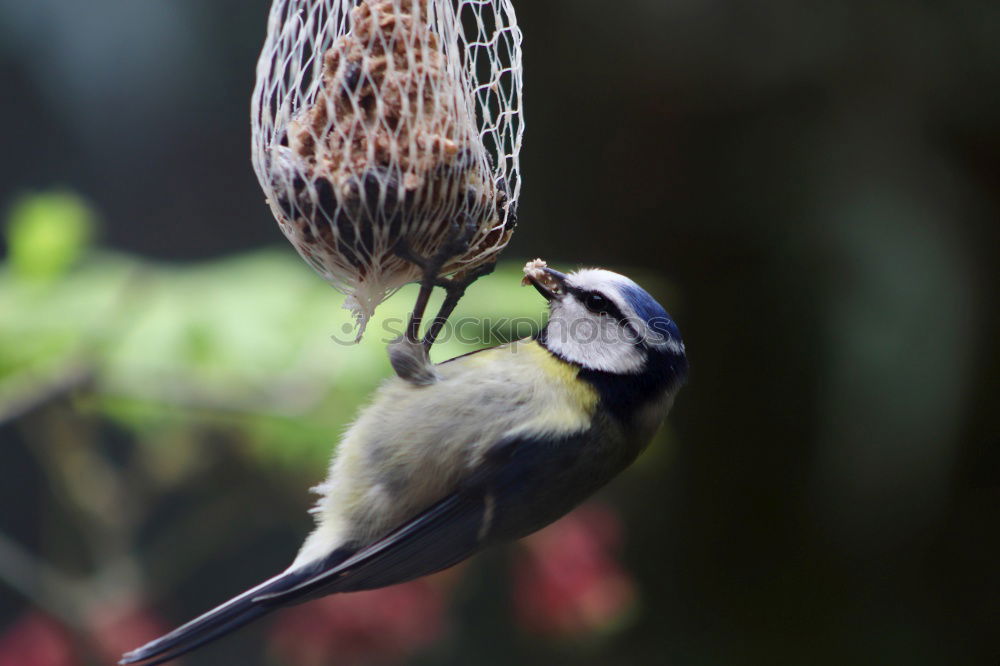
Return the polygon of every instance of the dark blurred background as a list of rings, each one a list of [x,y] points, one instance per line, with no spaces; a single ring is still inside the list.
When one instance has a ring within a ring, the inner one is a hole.
[[[516,550],[492,553],[443,578],[340,606],[304,606],[299,618],[244,631],[185,663],[360,664],[1000,664],[1000,270],[1000,4],[985,2],[756,2],[524,0],[515,3],[525,37],[526,121],[520,227],[505,255],[515,267],[493,279],[516,284],[516,263],[539,255],[561,266],[600,265],[648,278],[684,332],[693,371],[657,447],[581,516]],[[6,235],[7,266],[0,284],[0,592],[0,665],[106,664],[110,655],[221,601],[285,565],[308,527],[306,486],[322,477],[327,453],[355,406],[387,371],[377,340],[352,349],[327,350],[341,296],[323,286],[281,237],[249,165],[249,101],[269,3],[263,0],[1,0],[0,10],[0,122],[4,128],[0,202],[11,221],[53,218],[56,236],[96,224],[97,238],[34,287],[17,282],[13,231]],[[566,592],[551,609],[531,596],[546,585],[544,558],[574,557],[574,537],[592,545],[604,612]],[[325,397],[308,408],[325,416],[304,426],[293,406],[262,424],[264,393],[230,399],[248,386],[244,371],[262,385],[321,386]],[[135,289],[136,274],[153,286],[111,317],[90,322],[109,289]],[[210,410],[178,373],[195,362],[220,403]],[[226,366],[212,350],[213,336],[240,336],[248,351]],[[155,333],[192,321],[176,363]],[[293,338],[299,365],[256,363],[285,342]],[[184,308],[224,282],[232,286],[194,315]],[[359,355],[372,359],[355,380],[334,367]],[[220,332],[211,316],[232,306],[238,321]],[[44,332],[59,344],[27,356]],[[543,620],[561,612],[572,618],[554,629]],[[332,354],[320,364],[302,349]]]

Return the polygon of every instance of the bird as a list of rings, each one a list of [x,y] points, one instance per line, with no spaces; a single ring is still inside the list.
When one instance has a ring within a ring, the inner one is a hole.
[[[410,382],[397,376],[387,379],[345,433],[332,458],[326,480],[315,489],[321,496],[313,510],[316,524],[288,569],[161,637],[122,656],[120,664],[160,664],[185,654],[281,607],[335,593],[365,590],[401,583],[451,567],[489,546],[521,538],[561,518],[630,465],[648,445],[687,378],[688,360],[678,326],[659,303],[630,278],[601,268],[585,268],[565,275],[537,259],[525,266],[525,278],[548,302],[548,322],[532,337],[463,355],[434,365],[433,382]]]

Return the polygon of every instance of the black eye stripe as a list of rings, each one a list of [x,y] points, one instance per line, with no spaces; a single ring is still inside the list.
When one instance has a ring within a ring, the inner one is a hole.
[[[577,300],[591,311],[609,315],[621,324],[627,324],[626,319],[620,309],[608,298],[599,292],[589,291],[578,288],[569,288],[568,290]],[[596,297],[602,300],[600,307],[592,307],[593,304],[588,304],[588,300]]]

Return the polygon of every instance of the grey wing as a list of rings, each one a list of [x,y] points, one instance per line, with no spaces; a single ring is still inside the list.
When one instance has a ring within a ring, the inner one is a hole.
[[[309,566],[282,573],[162,637],[123,656],[123,665],[145,661],[148,666],[163,663],[224,635],[284,605],[297,603],[327,594],[376,588],[406,581],[455,565],[493,542],[521,537],[561,517],[622,469],[635,456],[628,454],[610,462],[606,453],[616,442],[597,431],[589,430],[559,439],[508,438],[493,447],[476,473],[453,492],[416,515],[383,538],[361,547],[345,546]]]
[[[455,491],[429,507],[384,537],[327,566],[322,561],[315,564],[315,574],[290,588],[257,596],[253,601],[263,604],[296,603],[331,593],[371,589],[408,581],[452,566],[466,559],[494,541],[516,538],[536,530],[563,515],[597,488],[581,489],[579,498],[558,484],[559,471],[570,468],[589,439],[584,432],[558,440],[541,442],[521,437],[501,441],[490,451],[481,469]]]

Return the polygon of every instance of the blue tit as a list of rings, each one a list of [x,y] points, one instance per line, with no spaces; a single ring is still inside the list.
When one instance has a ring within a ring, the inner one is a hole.
[[[404,582],[451,567],[488,546],[522,537],[560,518],[630,465],[647,445],[664,418],[687,374],[685,349],[675,322],[648,293],[627,277],[606,270],[586,269],[566,275],[535,261],[525,266],[526,278],[549,302],[549,321],[535,337],[464,355],[434,366],[435,380],[418,384],[395,377],[386,381],[344,436],[332,460],[315,512],[316,526],[287,570],[156,640],[125,655],[120,663],[162,663],[196,648],[278,608],[333,593],[365,590]]]

